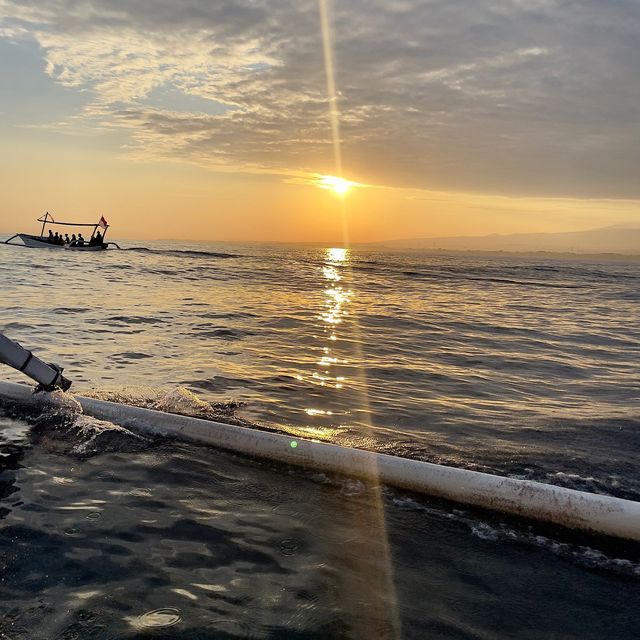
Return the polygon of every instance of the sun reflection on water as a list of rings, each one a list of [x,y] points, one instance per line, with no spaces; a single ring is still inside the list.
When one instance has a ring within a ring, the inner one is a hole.
[[[331,266],[323,266],[323,274],[327,280],[332,280],[338,282],[343,278],[339,274],[335,267]]]
[[[339,248],[335,247],[333,248],[328,248],[326,251],[326,258],[328,262],[346,262],[348,259],[348,248]]]
[[[341,281],[342,277],[334,264],[346,265],[348,261],[348,250],[344,248],[328,248],[325,253],[325,264],[322,270],[325,279],[333,285],[324,290],[325,296],[325,310],[320,316],[321,321],[329,326],[323,328],[327,340],[331,342],[337,342],[338,338],[337,332],[337,325],[341,324],[348,315],[347,308],[353,292],[336,283]],[[317,364],[325,369],[335,364],[346,364],[346,360],[340,361],[338,357],[332,354],[335,345],[328,346],[324,345],[323,350],[324,355],[318,360]],[[344,384],[344,377],[321,381],[323,385],[329,381],[336,388],[342,388]]]
[[[348,309],[354,293],[342,285],[343,278],[342,269],[349,264],[349,250],[345,248],[333,247],[325,250],[322,257],[321,273],[320,286],[327,287],[322,289],[324,294],[324,307],[318,316],[321,332],[317,335],[322,341],[320,348],[322,353],[316,361],[317,369],[312,375],[312,379],[315,385],[331,389],[342,390],[349,383],[345,375],[337,375],[336,368],[350,363],[339,351],[344,331],[340,331],[341,326],[349,316]],[[333,412],[328,409],[320,408],[316,406],[305,409],[306,415],[316,418],[326,418],[332,416]]]

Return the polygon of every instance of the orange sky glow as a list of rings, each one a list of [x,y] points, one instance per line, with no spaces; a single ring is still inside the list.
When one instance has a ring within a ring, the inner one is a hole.
[[[282,7],[240,1],[224,9],[203,2],[197,16],[177,3],[152,16],[133,1],[118,4],[62,1],[65,11],[9,0],[0,6],[0,132],[2,136],[0,210],[0,233],[35,232],[37,217],[49,210],[60,220],[93,221],[104,215],[109,221],[113,238],[242,241],[369,242],[401,238],[581,230],[617,224],[640,224],[640,188],[635,174],[639,144],[631,111],[634,68],[617,34],[590,37],[592,21],[632,30],[601,6],[596,15],[564,14],[561,5],[512,6],[500,17],[472,3],[452,21],[446,1],[431,3],[428,11],[417,0],[377,7],[373,21],[365,3],[300,2]],[[479,24],[492,24],[496,35],[487,41],[477,36]],[[562,33],[554,26],[565,19]]]

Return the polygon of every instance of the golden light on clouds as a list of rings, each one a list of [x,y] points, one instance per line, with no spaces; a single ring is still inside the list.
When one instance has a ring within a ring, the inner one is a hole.
[[[633,4],[598,3],[597,18],[605,38],[593,41],[591,18],[565,3],[546,3],[539,13],[520,3],[508,3],[509,21],[490,4],[463,0],[459,20],[451,20],[449,1],[433,0],[427,11],[419,0],[376,4],[376,11],[363,14],[360,4],[318,0],[318,14],[310,12],[310,3],[213,2],[163,3],[164,11],[148,13],[145,3],[120,0],[116,20],[109,3],[71,0],[35,4],[17,0],[0,0],[0,74],[10,84],[0,97],[2,154],[0,168],[6,187],[0,195],[0,233],[13,234],[46,210],[90,214],[99,205],[113,225],[114,237],[178,239],[341,243],[492,234],[571,232],[620,224],[640,225],[640,192],[636,172],[640,150],[634,143],[634,66],[619,63],[630,58],[628,32],[633,33]],[[488,45],[480,23],[500,33]],[[548,27],[555,23],[566,25],[561,33]],[[592,58],[582,54],[588,41]]]

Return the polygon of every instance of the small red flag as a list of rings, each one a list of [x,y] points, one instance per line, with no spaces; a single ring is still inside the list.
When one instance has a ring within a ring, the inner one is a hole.
[[[108,224],[104,216],[101,216],[98,226],[103,227],[101,228],[106,229],[108,225]]]

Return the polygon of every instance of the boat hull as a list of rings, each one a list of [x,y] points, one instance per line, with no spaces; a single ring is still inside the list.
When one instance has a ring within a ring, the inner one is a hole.
[[[42,236],[36,236],[28,234],[17,234],[24,244],[26,246],[32,248],[38,248],[59,249],[77,251],[101,251],[107,249],[107,245],[87,245],[81,246],[59,245],[48,242],[47,238]]]

